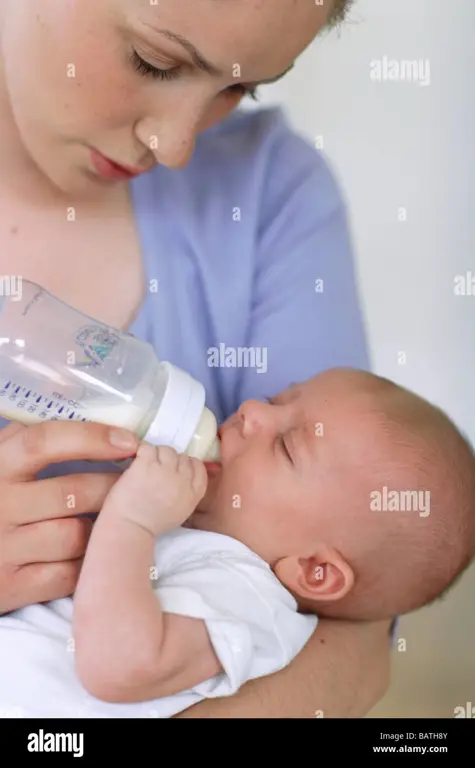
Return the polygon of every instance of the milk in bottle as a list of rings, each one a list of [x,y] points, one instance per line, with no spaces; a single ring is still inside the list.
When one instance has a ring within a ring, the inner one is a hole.
[[[108,326],[78,311],[36,284],[20,278],[20,291],[15,295],[0,295],[0,414],[8,420],[31,424],[46,420],[92,421],[126,428],[154,445],[170,445],[178,451],[208,461],[218,461],[220,453],[216,417],[205,405],[205,388],[188,373],[166,361],[159,361],[151,345],[129,334]]]

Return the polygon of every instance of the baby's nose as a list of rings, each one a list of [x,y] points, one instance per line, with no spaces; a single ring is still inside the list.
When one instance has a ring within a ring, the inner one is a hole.
[[[239,408],[239,416],[242,428],[243,436],[249,436],[257,430],[264,428],[271,423],[272,415],[272,408],[269,404],[260,402],[255,400],[248,400]]]

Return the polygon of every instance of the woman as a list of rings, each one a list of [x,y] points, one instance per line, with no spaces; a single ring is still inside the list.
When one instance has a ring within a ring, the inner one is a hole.
[[[39,0],[34,4],[0,0],[1,63],[0,80],[1,241],[0,274],[32,280],[92,317],[150,340],[158,354],[187,370],[205,384],[209,405],[222,422],[245,398],[262,398],[322,369],[338,365],[367,367],[368,361],[342,202],[332,177],[319,155],[291,132],[277,111],[247,114],[235,110],[245,93],[282,75],[324,26],[342,17],[347,2],[310,3],[306,0],[277,0],[259,4],[249,0],[89,0]],[[107,427],[60,422],[24,427],[3,422],[0,434],[0,612],[72,594],[90,529],[87,522],[73,518],[63,499],[74,492],[77,513],[97,512],[117,477],[107,462],[133,454],[133,446],[112,447]],[[282,673],[249,683],[232,700],[208,700],[183,713],[181,717],[264,717],[363,716],[376,702],[387,686],[389,649],[388,624],[349,624],[324,620],[303,652]],[[248,347],[264,365],[244,368],[209,366],[209,350]]]

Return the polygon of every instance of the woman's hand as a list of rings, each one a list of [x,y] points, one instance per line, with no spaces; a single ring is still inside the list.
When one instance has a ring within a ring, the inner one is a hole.
[[[132,434],[97,423],[79,422],[64,422],[57,420],[26,426],[12,423],[0,431],[0,614],[14,610],[29,604],[47,601],[71,595],[75,588],[92,524],[89,519],[77,519],[77,515],[99,512],[106,496],[119,477],[118,473],[86,473],[36,480],[36,473],[52,463],[85,459],[102,461],[119,460],[134,455],[140,441]],[[118,433],[127,436],[131,442],[129,448],[111,442]]]

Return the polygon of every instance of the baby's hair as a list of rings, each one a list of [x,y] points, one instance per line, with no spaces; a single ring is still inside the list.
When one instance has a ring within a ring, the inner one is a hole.
[[[415,582],[409,589],[411,578],[399,593],[398,613],[408,613],[446,597],[449,591],[458,583],[468,567],[473,564],[475,555],[475,452],[473,444],[442,409],[400,386],[379,377],[382,392],[386,391],[388,396],[385,400],[387,421],[380,424],[381,431],[386,431],[394,449],[398,447],[407,453],[409,476],[412,469],[417,471],[414,480],[416,487],[425,477],[434,494],[435,509],[427,521],[412,517],[410,526],[390,526],[386,542],[381,542],[381,555],[391,563],[392,538],[395,558],[398,550],[407,552],[401,563],[405,571],[404,561],[410,562]],[[373,586],[378,594],[377,582],[381,583],[385,579],[380,577]],[[379,609],[384,613],[383,605]]]
[[[356,577],[352,592],[335,603],[317,607],[322,615],[371,620],[387,618],[411,612],[445,597],[475,560],[475,446],[443,410],[415,393],[383,377],[361,371],[340,370],[337,376],[329,372],[324,375],[333,377],[332,386],[341,396],[342,404],[351,396],[351,409],[357,406],[361,430],[367,436],[363,451],[343,451],[342,471],[349,471],[358,478],[351,502],[359,511],[358,524],[362,537],[355,537],[351,527],[341,527],[333,536],[332,547],[343,552]],[[428,487],[430,500],[428,516],[409,511],[374,513],[368,503],[368,492],[387,485],[390,478],[390,486],[404,489],[404,495]]]
[[[458,568],[451,578],[439,592],[434,595],[428,596],[424,605],[427,606],[446,598],[448,594],[461,580],[467,569],[475,564],[475,545],[472,533],[472,543],[468,545],[459,562]],[[458,428],[450,418],[445,414],[443,414],[450,423],[466,453],[468,460],[472,462],[473,468],[473,475],[471,485],[471,494],[469,488],[467,495],[467,503],[469,507],[468,515],[470,516],[470,509],[472,518],[475,518],[475,446],[464,432]],[[442,412],[437,407],[437,411]],[[468,531],[470,526],[467,526]]]

